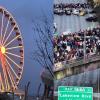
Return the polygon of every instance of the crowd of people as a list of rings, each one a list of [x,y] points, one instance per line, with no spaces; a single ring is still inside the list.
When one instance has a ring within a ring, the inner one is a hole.
[[[77,4],[73,3],[61,3],[57,4],[54,4],[54,8],[63,8],[61,9],[66,8],[91,8],[90,4],[88,3],[75,3]]]
[[[86,30],[85,30],[73,33],[66,34],[62,34],[58,36],[55,36],[54,39],[54,61],[55,63],[64,61],[68,62],[67,61],[76,59],[83,58],[85,54],[85,56],[87,56],[95,54],[100,53],[100,27],[97,27],[92,29]]]

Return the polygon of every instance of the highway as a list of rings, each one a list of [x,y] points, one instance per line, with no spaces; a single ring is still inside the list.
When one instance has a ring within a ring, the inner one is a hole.
[[[55,15],[54,16],[54,23],[58,24],[57,25],[57,27],[58,31],[57,29],[58,34],[61,34],[63,32],[67,32],[65,31],[69,32],[67,31],[72,32],[78,32],[78,31],[87,29],[95,27],[100,23],[96,22],[86,22],[88,21],[84,20],[90,16],[90,14],[88,14],[84,16],[70,15],[72,16],[61,15],[63,16]],[[61,3],[61,2],[64,3],[76,3],[74,4],[79,3],[86,3],[86,0],[54,0],[54,4]],[[89,10],[91,9],[86,9]]]

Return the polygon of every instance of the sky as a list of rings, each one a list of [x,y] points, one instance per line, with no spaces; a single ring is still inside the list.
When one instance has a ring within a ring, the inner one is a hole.
[[[20,80],[20,85],[21,89],[24,89],[25,83],[26,85],[29,80],[31,82],[29,90],[30,94],[36,93],[36,91],[41,81],[40,74],[43,68],[37,63],[34,60],[33,62],[32,55],[33,49],[35,49],[34,41],[33,38],[34,34],[34,30],[32,29],[34,22],[31,20],[35,20],[37,22],[41,21],[44,13],[46,17],[47,16],[50,20],[54,20],[50,17],[52,13],[52,0],[0,0],[0,6],[2,6],[7,9],[11,14],[12,12],[12,14],[17,22],[20,28],[21,33],[23,38],[24,44],[25,58],[24,69],[21,81]],[[41,88],[41,92],[42,90],[44,88]]]

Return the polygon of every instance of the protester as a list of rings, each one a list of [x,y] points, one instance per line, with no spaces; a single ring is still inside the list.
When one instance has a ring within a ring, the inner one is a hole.
[[[62,34],[58,36],[54,37],[54,62],[57,63],[55,62],[68,61],[74,59],[78,59],[83,57],[84,55],[85,54],[89,56],[90,55],[96,54],[100,54],[100,27],[96,27],[98,28],[95,28],[87,30],[77,32],[73,33],[65,34],[67,35],[63,34]]]

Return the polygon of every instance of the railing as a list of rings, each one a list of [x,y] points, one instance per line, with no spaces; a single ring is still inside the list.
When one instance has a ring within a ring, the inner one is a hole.
[[[66,61],[61,62],[57,63],[54,65],[54,70],[53,68],[54,72],[57,71],[62,70],[68,67],[68,68],[82,65],[90,63],[97,61],[100,61],[100,54],[96,54],[92,55],[87,55],[84,57],[79,58],[77,59]],[[57,65],[58,64],[60,65]],[[58,66],[59,66],[59,67],[58,68]]]

